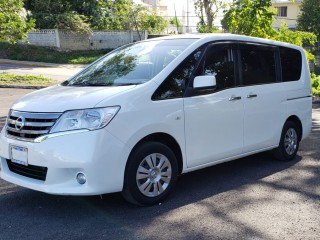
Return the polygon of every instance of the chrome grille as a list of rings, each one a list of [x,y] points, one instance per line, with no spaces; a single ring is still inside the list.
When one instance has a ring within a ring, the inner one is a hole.
[[[6,129],[7,137],[20,140],[27,141],[32,141],[36,138],[49,133],[51,128],[59,117],[60,117],[61,113],[35,113],[15,111],[11,110],[8,115]]]

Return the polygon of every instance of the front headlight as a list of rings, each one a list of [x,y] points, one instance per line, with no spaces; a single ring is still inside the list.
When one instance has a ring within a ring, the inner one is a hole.
[[[58,132],[76,130],[84,129],[93,130],[99,129],[105,127],[113,118],[117,114],[120,109],[120,106],[113,106],[115,107],[98,108],[78,110],[73,110],[64,112],[57,121],[53,127],[50,131],[50,133],[54,133]]]

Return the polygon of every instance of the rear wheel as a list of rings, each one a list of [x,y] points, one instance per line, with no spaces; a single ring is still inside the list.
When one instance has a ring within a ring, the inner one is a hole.
[[[300,142],[299,136],[300,132],[297,126],[294,122],[290,121],[287,121],[284,126],[283,128],[281,137],[279,145],[274,151],[275,156],[278,160],[285,161],[289,161],[293,160],[297,153],[299,146],[299,140]]]
[[[125,199],[130,202],[139,205],[152,205],[160,202],[168,195],[175,184],[177,179],[178,171],[177,161],[175,155],[169,147],[161,143],[155,142],[148,142],[142,144],[136,148],[129,158],[126,169],[125,175],[124,188],[122,193]]]

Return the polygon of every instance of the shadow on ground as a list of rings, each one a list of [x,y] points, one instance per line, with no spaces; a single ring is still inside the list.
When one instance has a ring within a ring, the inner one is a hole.
[[[72,197],[48,195],[1,182],[0,187],[0,219],[6,219],[5,223],[1,220],[0,227],[2,232],[9,227],[14,231],[11,236],[16,236],[17,232],[22,234],[26,228],[32,232],[36,232],[43,228],[50,226],[46,232],[38,233],[46,238],[52,234],[57,238],[63,238],[67,235],[92,238],[110,234],[115,234],[128,238],[135,235],[135,229],[147,227],[154,221],[160,221],[161,216],[187,205],[192,204],[221,193],[241,188],[244,185],[257,183],[260,179],[290,167],[300,161],[301,156],[289,163],[279,163],[267,154],[258,154],[250,157],[204,169],[181,176],[173,194],[162,204],[146,208],[136,207],[125,202],[120,193],[104,195],[102,200],[99,196],[91,197]],[[224,221],[235,221],[226,217],[218,204],[210,211]],[[251,231],[253,236],[263,238],[264,236],[248,227],[244,227],[246,232]],[[237,201],[233,207],[238,208],[250,203],[246,201]],[[189,235],[190,239],[201,238],[201,232],[194,232],[194,237]],[[88,232],[91,228],[99,229],[95,236]],[[176,226],[182,228],[184,226]]]

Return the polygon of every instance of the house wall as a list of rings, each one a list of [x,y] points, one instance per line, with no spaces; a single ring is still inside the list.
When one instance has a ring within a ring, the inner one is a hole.
[[[275,19],[273,23],[273,27],[276,29],[279,29],[281,25],[282,22],[286,22],[289,28],[291,29],[295,29],[297,25],[297,20],[298,16],[300,13],[300,7],[301,3],[293,2],[280,2],[276,3],[273,3],[272,6],[275,7],[287,6],[287,17],[285,17],[275,16]]]

